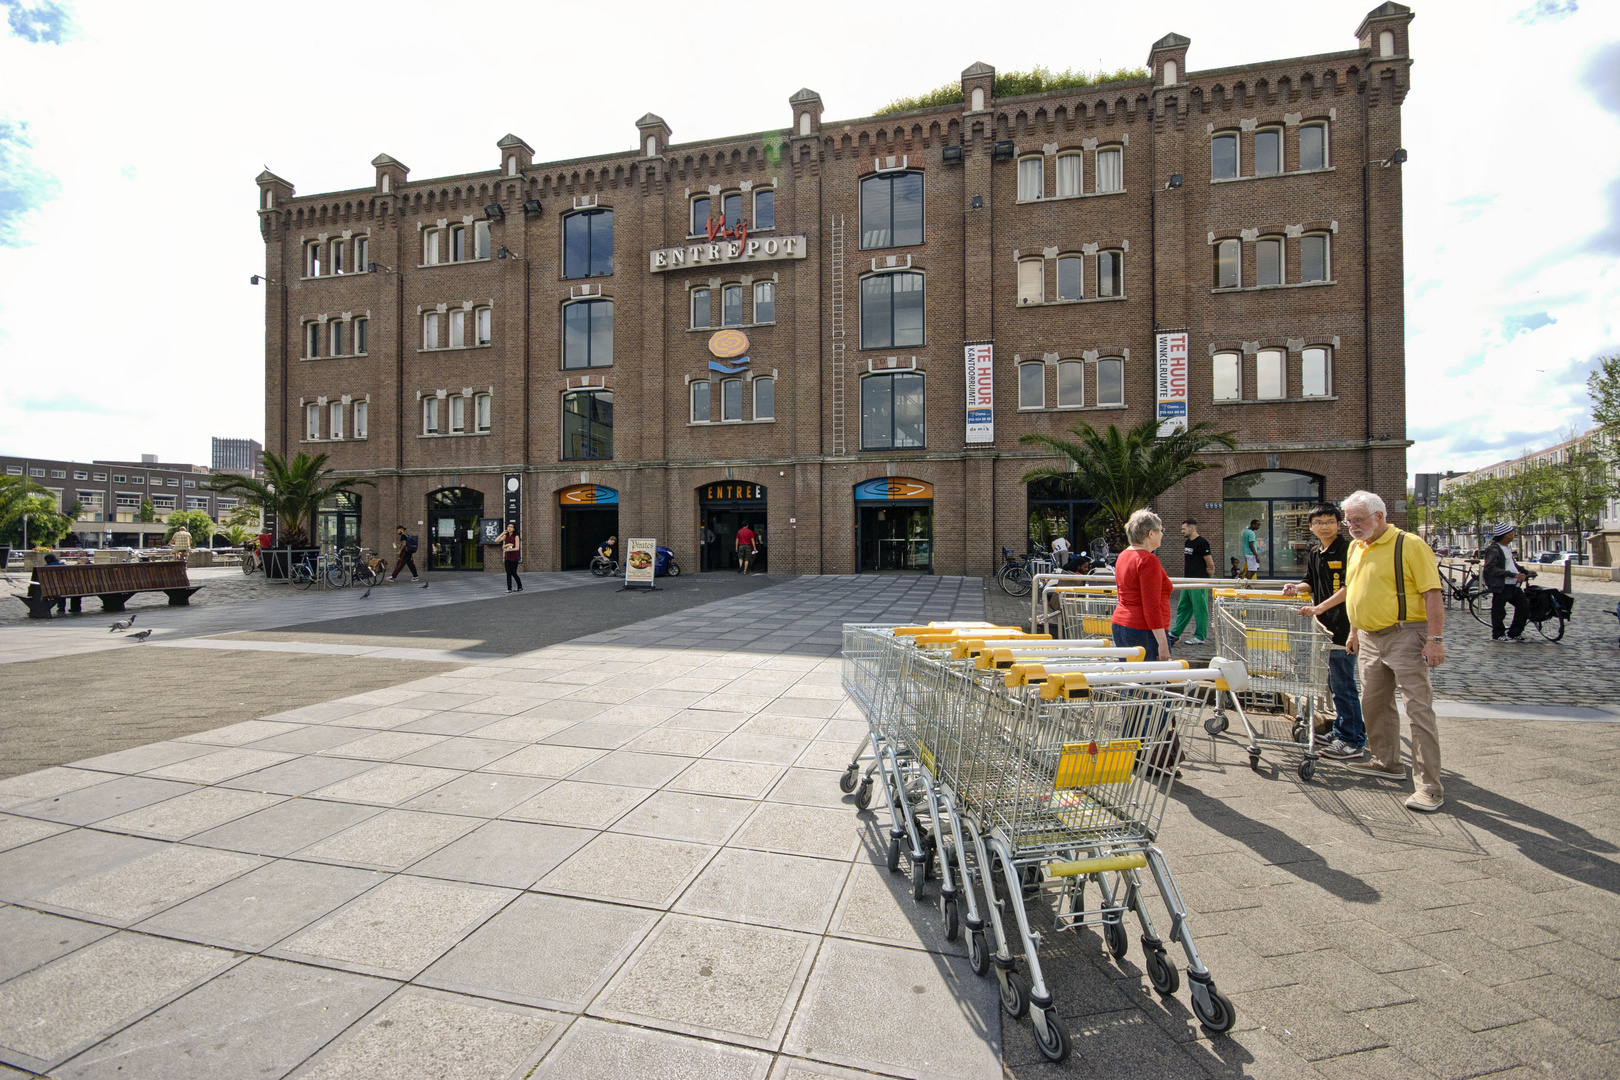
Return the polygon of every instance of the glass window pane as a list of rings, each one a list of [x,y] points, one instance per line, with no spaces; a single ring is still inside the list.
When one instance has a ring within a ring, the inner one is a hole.
[[[890,278],[897,275],[874,275],[861,280],[861,349],[889,348],[893,344],[891,320],[892,311]]]
[[[754,379],[754,420],[774,419],[774,378],[766,377]]]
[[[1301,262],[1300,281],[1327,281],[1327,268],[1326,264],[1327,238],[1319,235],[1309,235],[1301,238],[1300,244]]]
[[[1062,300],[1075,300],[1082,298],[1082,259],[1078,257],[1065,257],[1057,260],[1057,299]]]
[[[590,246],[589,224],[583,215],[575,214],[564,218],[564,277],[570,279],[587,277],[589,272]]]
[[[369,324],[367,319],[362,318],[354,320],[354,346],[356,354],[365,354],[368,350],[368,332]]]
[[[356,438],[366,438],[368,434],[368,415],[369,407],[367,402],[357,402],[354,407],[354,434]]]
[[[1102,192],[1123,191],[1122,154],[1118,149],[1101,150],[1097,154],[1097,191]]]
[[[1018,262],[1017,289],[1017,301],[1022,304],[1039,303],[1044,300],[1044,260],[1026,259]]]
[[[1211,179],[1231,179],[1238,175],[1237,153],[1238,141],[1236,135],[1224,134],[1215,137],[1212,141]]]
[[[439,263],[439,230],[427,230],[424,234],[424,263],[431,265]]]
[[[591,320],[590,366],[595,367],[611,366],[613,362],[613,303],[609,301],[592,301],[589,305]]]
[[[344,323],[334,321],[331,325],[331,355],[336,356],[343,355]]]
[[[724,220],[727,228],[735,228],[741,219],[742,211],[742,197],[740,193],[730,193],[723,196]]]
[[[923,176],[918,173],[905,173],[892,178],[894,246],[920,245],[923,241]]]
[[[1074,407],[1083,405],[1084,364],[1079,361],[1065,361],[1058,364],[1058,399],[1057,403],[1059,407]]]
[[[923,389],[924,379],[922,375],[906,373],[892,376],[894,387],[894,447],[919,448],[924,447],[924,398]]]
[[[459,395],[450,398],[450,428],[452,432],[459,433],[465,431],[465,398]]]
[[[331,251],[332,273],[342,275],[345,271],[344,261],[345,245],[342,241],[333,241]]]
[[[1257,245],[1257,276],[1256,283],[1261,286],[1282,284],[1282,242],[1277,240],[1260,240]]]
[[[727,285],[722,288],[722,326],[734,326],[741,325],[743,321],[743,290],[741,285]]]
[[[478,345],[487,345],[491,343],[491,308],[478,308],[476,313],[477,319],[476,333]]]
[[[584,303],[566,305],[563,312],[564,334],[563,365],[565,369],[588,367],[590,358],[590,318],[589,305]]]
[[[1042,198],[1044,158],[1027,158],[1019,161],[1017,177],[1017,201],[1030,201]]]
[[[465,343],[465,318],[466,314],[464,310],[458,310],[450,313],[450,345],[454,348],[464,347]]]
[[[441,336],[440,329],[440,317],[438,313],[430,313],[425,317],[424,326],[424,348],[435,349],[440,347]]]
[[[362,237],[355,240],[355,272],[369,272],[369,238]]]
[[[1237,287],[1240,283],[1240,249],[1239,242],[1235,240],[1223,240],[1216,245],[1215,274],[1215,287],[1220,288]]]
[[[1102,405],[1124,405],[1123,384],[1123,362],[1117,359],[1099,360],[1097,375],[1097,404]]]
[[[710,200],[706,195],[693,199],[691,207],[691,235],[706,234],[707,226],[707,220],[710,214]]]
[[[907,273],[890,275],[894,280],[893,311],[893,346],[920,346],[924,345],[923,308],[923,275]]]
[[[1255,175],[1269,175],[1281,172],[1280,133],[1274,129],[1255,133]]]
[[[893,397],[891,383],[893,376],[881,375],[865,378],[861,384],[862,426],[862,449],[887,449],[893,446]]]
[[[464,226],[456,226],[451,229],[450,261],[463,261],[466,257],[466,231]]]
[[[343,432],[344,406],[340,403],[331,403],[330,408],[330,438],[339,439],[343,438]]]
[[[888,247],[892,242],[892,215],[890,203],[890,185],[888,177],[870,177],[861,183],[861,245],[862,249]]]
[[[476,422],[477,430],[481,432],[488,431],[491,426],[491,398],[489,394],[480,394],[475,397],[476,411]]]
[[[1061,198],[1080,195],[1082,191],[1083,154],[1067,154],[1057,157],[1056,195]]]
[[[1300,128],[1299,136],[1300,142],[1300,166],[1301,170],[1325,168],[1325,128],[1320,125],[1308,125]]]
[[[699,381],[691,384],[692,418],[693,422],[708,422],[710,418],[710,384],[706,381]]]
[[[1044,408],[1044,386],[1045,382],[1044,363],[1026,363],[1019,366],[1019,408]]]
[[[1218,353],[1213,358],[1213,396],[1215,401],[1235,401],[1240,399],[1239,376],[1239,353]]]
[[[1097,257],[1097,282],[1098,296],[1122,296],[1121,269],[1121,255],[1116,252],[1100,252]]]
[[[591,235],[591,267],[590,272],[592,276],[604,276],[613,274],[613,214],[611,210],[594,211],[589,214]]]
[[[775,283],[771,282],[760,282],[754,286],[754,322],[759,323],[769,323],[775,321],[774,304]]]
[[[490,257],[491,251],[491,239],[490,226],[488,221],[475,222],[475,257],[479,259],[486,259]]]
[[[774,189],[768,188],[755,191],[754,198],[754,217],[753,228],[758,229],[769,229],[774,228]]]
[[[319,436],[319,406],[315,404],[306,406],[307,438],[316,440]]]
[[[1302,370],[1301,391],[1303,396],[1310,397],[1328,396],[1328,354],[1325,348],[1306,348],[1302,355]]]
[[[742,390],[742,381],[738,379],[731,379],[722,381],[722,420],[741,420]]]
[[[1256,393],[1258,399],[1278,399],[1285,396],[1284,383],[1284,352],[1280,350],[1261,350],[1257,356],[1256,381]]]
[[[706,328],[712,325],[711,320],[711,310],[710,289],[692,289],[691,303],[692,309],[692,320],[691,324],[693,328]]]

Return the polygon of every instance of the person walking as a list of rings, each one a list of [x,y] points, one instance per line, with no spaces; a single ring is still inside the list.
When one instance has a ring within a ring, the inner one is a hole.
[[[1186,640],[1189,645],[1202,644],[1209,636],[1210,590],[1184,587],[1178,590],[1175,618],[1169,632],[1169,642],[1174,645],[1190,621],[1194,623],[1194,636]],[[1200,537],[1195,519],[1188,519],[1181,524],[1181,533],[1184,539],[1184,578],[1213,578],[1215,573],[1211,547],[1207,539]]]
[[[1259,560],[1259,543],[1256,530],[1260,527],[1261,523],[1260,519],[1253,519],[1241,533],[1241,548],[1244,561],[1243,576],[1248,579],[1257,578],[1260,567]]]
[[[1439,741],[1430,670],[1445,662],[1443,598],[1436,559],[1420,537],[1388,525],[1385,502],[1373,492],[1354,491],[1341,506],[1354,543],[1350,543],[1343,597],[1351,627],[1346,649],[1358,653],[1369,761],[1347,763],[1349,772],[1401,782],[1406,776],[1400,758],[1400,714],[1394,699],[1397,686],[1402,692],[1412,735],[1414,793],[1405,801],[1406,808],[1427,814],[1439,810],[1444,802]]]
[[[735,543],[740,572],[745,576],[749,575],[750,566],[755,552],[756,534],[745,521],[735,535]]]
[[[523,585],[518,572],[521,555],[521,540],[515,525],[509,523],[502,537],[503,562],[506,578],[507,591],[512,593],[515,582],[516,591],[523,592]]]
[[[1170,620],[1170,600],[1174,587],[1155,553],[1163,540],[1163,520],[1148,510],[1139,510],[1127,520],[1126,531],[1130,546],[1118,556],[1114,568],[1118,601],[1110,619],[1115,646],[1144,648],[1144,660],[1170,660],[1167,630]]]
[[[1342,596],[1349,554],[1349,539],[1340,531],[1344,512],[1336,505],[1324,503],[1314,508],[1308,516],[1309,527],[1319,544],[1308,554],[1305,581],[1284,586],[1286,596],[1308,591],[1314,602],[1299,609],[1300,616],[1313,617],[1333,637],[1328,656],[1328,688],[1336,706],[1331,742],[1322,751],[1322,757],[1354,762],[1366,757],[1366,735],[1356,678],[1356,654],[1348,645],[1351,627]]]
[[[1516,534],[1514,525],[1499,522],[1492,530],[1493,543],[1484,552],[1482,576],[1492,595],[1491,610],[1491,630],[1493,642],[1522,643],[1529,610],[1528,598],[1523,587],[1531,575],[1519,568],[1509,548]],[[1511,625],[1504,629],[1507,604],[1513,604],[1514,614]]]
[[[405,525],[397,525],[397,534],[396,545],[398,553],[396,563],[390,581],[396,580],[402,569],[408,567],[411,573],[411,582],[419,581],[419,573],[414,561],[414,555],[418,548],[418,538],[414,535],[407,535]]]

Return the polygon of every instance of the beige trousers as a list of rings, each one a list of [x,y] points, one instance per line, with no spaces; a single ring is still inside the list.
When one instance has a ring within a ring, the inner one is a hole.
[[[1373,632],[1358,631],[1362,706],[1367,736],[1367,744],[1373,762],[1382,768],[1397,769],[1401,766],[1400,717],[1395,698],[1397,685],[1404,698],[1412,736],[1414,789],[1435,797],[1442,797],[1441,758],[1429,667],[1422,655],[1427,638],[1427,623],[1406,623]]]

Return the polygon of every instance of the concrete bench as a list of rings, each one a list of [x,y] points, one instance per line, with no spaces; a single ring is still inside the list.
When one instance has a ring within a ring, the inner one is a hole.
[[[83,598],[93,596],[101,599],[103,611],[123,612],[127,600],[136,593],[146,591],[163,591],[168,595],[170,607],[188,605],[192,595],[203,586],[190,586],[184,563],[177,562],[103,565],[59,566],[40,566],[33,569],[27,595],[18,598],[28,607],[30,619],[47,619],[52,617],[52,609],[63,600],[69,601],[73,612],[78,614]]]

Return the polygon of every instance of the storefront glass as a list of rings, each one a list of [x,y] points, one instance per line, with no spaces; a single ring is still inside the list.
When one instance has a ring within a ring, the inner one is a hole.
[[[700,569],[704,571],[736,571],[739,567],[735,544],[735,534],[746,523],[756,535],[756,552],[751,564],[751,572],[762,572],[767,568],[768,550],[766,533],[767,489],[763,485],[734,481],[720,481],[698,487]]]
[[[1322,500],[1323,478],[1292,471],[1256,471],[1228,477],[1223,482],[1224,560],[1218,568],[1223,576],[1230,576],[1233,558],[1241,568],[1246,565],[1242,536],[1252,521],[1259,520],[1253,527],[1259,578],[1300,579],[1312,540],[1308,525],[1308,512]]]
[[[1098,521],[1093,527],[1090,520],[1098,513],[1098,503],[1056,477],[1031,482],[1027,487],[1028,511],[1028,543],[1049,548],[1054,538],[1065,537],[1075,551],[1088,551],[1092,538],[1102,536],[1104,522]]]
[[[558,493],[561,522],[560,549],[563,570],[587,569],[599,546],[610,537],[617,535],[619,494],[614,488],[585,484],[566,488]]]
[[[321,549],[329,552],[359,545],[361,496],[354,494],[339,494],[322,502],[316,517],[316,540]]]
[[[862,572],[901,570],[932,572],[932,484],[897,476],[866,481],[856,486],[858,569]]]
[[[430,524],[428,565],[434,570],[464,570],[481,571],[483,567],[483,550],[478,536],[479,520],[483,515],[484,493],[470,488],[459,487],[438,490],[428,495]]]

